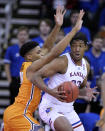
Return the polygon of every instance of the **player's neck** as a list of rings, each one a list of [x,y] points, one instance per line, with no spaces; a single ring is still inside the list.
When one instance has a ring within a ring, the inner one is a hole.
[[[97,50],[94,48],[92,48],[92,52],[95,57],[99,57],[101,53],[101,50]]]

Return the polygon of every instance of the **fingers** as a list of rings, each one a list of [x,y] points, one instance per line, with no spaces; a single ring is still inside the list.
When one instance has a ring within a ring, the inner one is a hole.
[[[81,20],[83,17],[85,13],[84,10],[80,10],[80,11],[79,15],[78,20]]]
[[[96,94],[100,94],[100,92],[93,91],[93,94],[98,95]]]
[[[56,10],[56,14],[58,14],[60,11],[60,6],[57,6]]]
[[[92,98],[94,99],[98,98],[94,95],[92,95]]]
[[[66,11],[65,9],[63,12],[63,17],[65,15]]]
[[[64,95],[64,91],[62,95],[60,91],[60,94],[57,94],[57,97],[56,97],[59,101],[66,102],[66,98],[68,97]],[[58,93],[58,92],[57,92]]]
[[[57,6],[56,13],[57,14],[62,14],[64,17],[64,15],[66,12],[66,10],[64,10],[64,6]]]
[[[96,85],[94,88],[91,88],[94,90],[98,88]]]
[[[63,95],[58,95],[58,100],[63,102],[67,102],[66,101],[67,96]]]
[[[86,86],[88,88],[90,88],[90,85],[87,81]]]
[[[65,91],[60,90],[56,91],[57,94],[61,94],[64,95],[65,93]]]
[[[60,6],[60,11],[61,15],[64,10],[64,6]]]

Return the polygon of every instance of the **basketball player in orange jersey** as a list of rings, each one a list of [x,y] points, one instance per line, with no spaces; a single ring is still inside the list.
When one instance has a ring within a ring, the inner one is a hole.
[[[56,13],[55,18],[56,22],[56,26],[55,27],[47,39],[45,43],[43,48],[41,50],[37,43],[33,42],[28,42],[21,47],[20,54],[25,58],[27,62],[23,63],[20,74],[21,76],[21,85],[18,96],[16,98],[14,104],[10,106],[5,110],[4,115],[4,131],[42,131],[43,129],[40,125],[32,116],[33,113],[37,108],[40,101],[40,93],[41,93],[40,89],[34,86],[27,78],[28,77],[29,78],[31,70],[34,73],[36,71],[52,60],[56,57],[60,55],[63,50],[64,50],[78,30],[81,28],[82,24],[82,20],[83,13],[81,12],[77,23],[76,25],[68,35],[51,50],[52,43],[54,43],[55,39],[56,36],[59,31],[61,24],[62,26],[63,21],[63,17],[65,13],[61,7],[58,7]],[[60,99],[65,97],[61,95],[62,91],[60,92],[50,90],[49,93],[50,91],[52,95],[55,96]],[[48,54],[46,53],[49,52]],[[48,44],[49,42],[49,46]]]

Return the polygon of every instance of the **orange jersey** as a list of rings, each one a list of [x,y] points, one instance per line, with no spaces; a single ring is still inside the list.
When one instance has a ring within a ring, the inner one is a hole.
[[[27,113],[27,111],[31,113],[33,113],[37,108],[39,104],[41,96],[41,90],[38,88],[34,86],[33,85],[27,78],[26,75],[27,68],[33,63],[31,62],[24,62],[22,65],[20,73],[21,85],[21,87],[20,87],[18,95],[15,99],[15,103],[18,103],[23,105],[24,107],[24,113]]]
[[[104,108],[103,108],[100,113],[100,114],[101,119],[104,113]]]
[[[37,130],[41,128],[42,128],[39,123],[38,121],[33,118],[33,113],[37,108],[39,104],[41,96],[41,90],[33,85],[27,78],[26,75],[27,68],[33,63],[30,62],[24,62],[22,65],[21,71],[20,74],[21,82],[21,86],[19,90],[18,96],[15,98],[15,102],[7,108],[6,109],[4,112],[3,120],[4,122],[4,130],[7,131],[22,131]]]

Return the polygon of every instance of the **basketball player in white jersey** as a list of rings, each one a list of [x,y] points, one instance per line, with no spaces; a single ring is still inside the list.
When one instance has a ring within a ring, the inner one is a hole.
[[[80,89],[80,95],[86,95],[91,97],[92,99],[93,95],[93,91],[90,89],[82,88],[86,86],[87,80],[87,76],[90,68],[88,63],[87,63],[83,57],[86,47],[87,40],[85,35],[81,33],[78,33],[72,40],[70,45],[71,47],[71,52],[57,58],[48,64],[46,65],[34,74],[32,81],[36,86],[43,90],[47,90],[45,94],[42,99],[39,110],[39,113],[42,120],[49,125],[50,125],[53,130],[60,131],[84,131],[84,128],[78,116],[74,110],[73,105],[74,102],[67,103],[64,101],[63,100],[61,101],[53,96],[52,96],[51,92],[50,94],[48,94],[50,89],[54,90],[61,84],[66,81],[71,81],[75,83]],[[50,77],[49,83],[48,84],[48,88],[44,83],[43,78],[45,78],[46,77]]]

